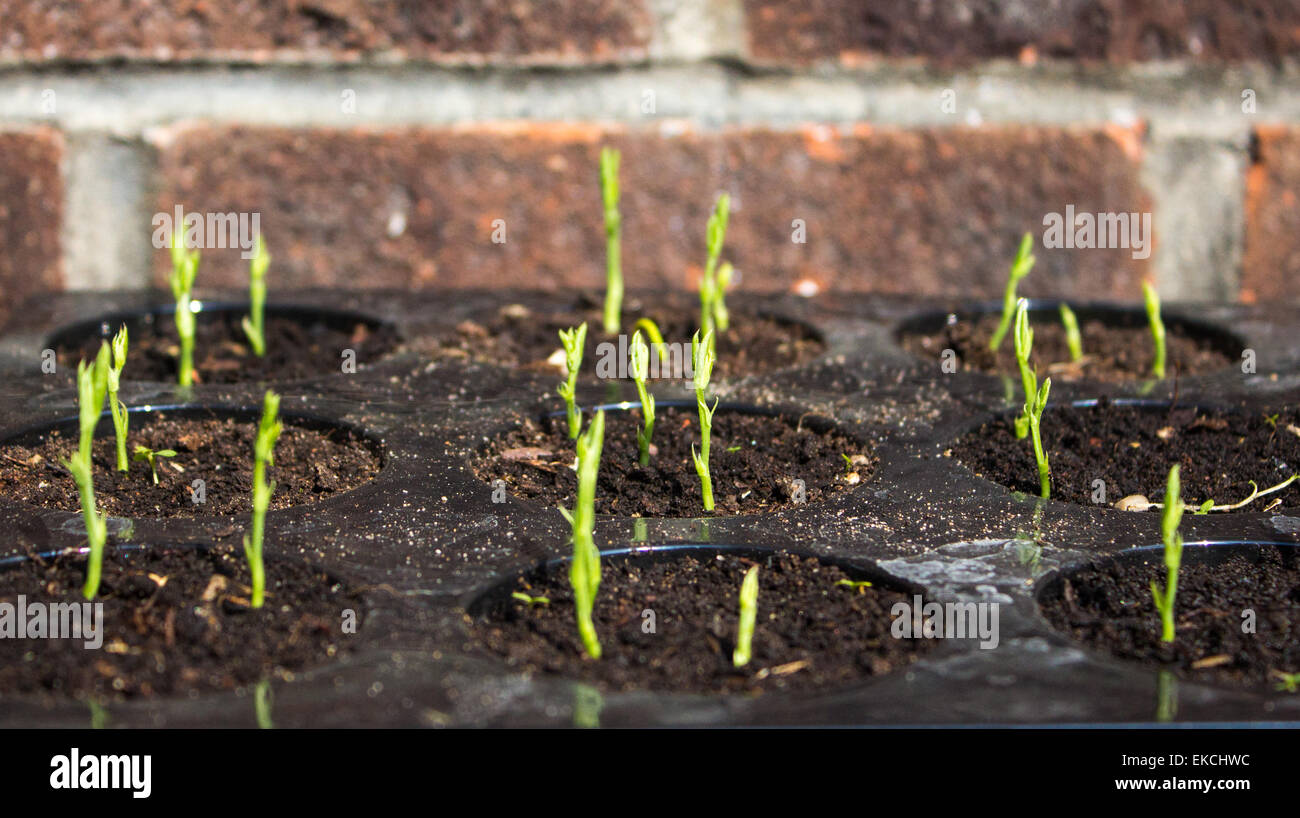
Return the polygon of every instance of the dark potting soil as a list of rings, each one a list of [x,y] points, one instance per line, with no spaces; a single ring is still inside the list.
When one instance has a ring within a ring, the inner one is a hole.
[[[172,448],[178,456],[156,458],[159,483],[155,486],[148,463],[131,461],[127,473],[116,471],[115,438],[111,428],[96,435],[93,448],[95,497],[101,511],[120,517],[190,517],[250,513],[257,424],[228,418],[176,417],[161,411],[144,416],[132,412],[128,434],[128,458],[138,443],[157,451]],[[343,428],[319,431],[286,423],[275,448],[274,465],[267,469],[268,479],[277,481],[269,506],[274,509],[310,503],[349,490],[373,478],[382,464],[378,456],[352,432]],[[56,428],[23,445],[12,443],[0,447],[0,496],[38,506],[79,512],[80,498],[70,472],[60,462],[77,449],[77,432],[64,433]],[[193,503],[191,491],[195,479],[203,479],[204,503]]]
[[[344,610],[353,610],[359,629],[364,610],[363,599],[323,573],[301,562],[268,560],[266,598],[262,609],[250,608],[247,561],[236,549],[115,549],[106,549],[101,584],[95,602],[103,602],[102,646],[88,650],[83,639],[30,638],[0,638],[0,695],[43,694],[100,701],[231,689],[269,679],[290,679],[294,672],[325,664],[349,652],[351,635],[342,633]],[[33,603],[82,603],[86,564],[83,556],[63,555],[52,559],[32,558],[0,572],[0,601],[17,607],[20,594],[28,607]]]
[[[645,689],[676,692],[737,693],[805,689],[843,684],[904,668],[935,644],[931,639],[893,637],[891,607],[898,602],[914,603],[912,595],[880,587],[852,588],[835,583],[852,578],[840,568],[806,557],[781,553],[759,560],[759,590],[751,661],[741,669],[733,666],[740,584],[755,559],[725,554],[704,558],[687,556],[667,561],[628,559],[605,563],[592,617],[603,653],[598,661],[587,657],[578,638],[567,564],[520,578],[516,588],[532,597],[547,597],[549,604],[529,604],[507,596],[470,623],[474,649],[503,657],[514,670],[561,675],[586,681],[608,690]],[[646,632],[646,610],[654,612],[654,632]]]
[[[1066,335],[1060,321],[1040,316],[1030,321],[1034,333],[1031,360],[1040,378],[1050,377],[1057,381],[1085,379],[1109,383],[1150,378],[1154,347],[1148,327],[1112,326],[1098,319],[1079,319],[1083,358],[1078,362],[1071,361]],[[914,354],[937,363],[945,349],[953,349],[962,370],[994,374],[1009,374],[1019,383],[1012,333],[1008,332],[997,352],[989,351],[988,344],[999,322],[999,315],[984,314],[975,320],[962,320],[946,325],[941,332],[926,334],[905,334],[901,340],[902,346]],[[1167,377],[1204,375],[1232,365],[1241,351],[1222,350],[1209,339],[1186,336],[1176,325],[1166,325]]]
[[[344,349],[355,351],[357,368],[376,361],[396,346],[399,340],[394,330],[383,323],[375,328],[361,321],[345,328],[319,320],[304,320],[267,314],[265,319],[266,355],[260,358],[253,354],[241,325],[243,312],[219,310],[197,316],[194,363],[197,383],[224,384],[240,382],[281,381],[320,377],[342,372]],[[128,360],[122,376],[124,380],[170,382],[178,378],[179,342],[172,316],[159,314],[150,321],[136,323],[129,331]],[[96,335],[57,350],[60,367],[75,374],[78,359],[93,360],[103,339]],[[109,327],[111,336],[118,328]]]
[[[1280,411],[1275,418],[1262,412],[1246,413],[1224,412],[1187,407],[1136,407],[1103,402],[1092,408],[1049,408],[1042,417],[1042,438],[1051,468],[1052,499],[1094,505],[1094,480],[1105,480],[1104,503],[1113,504],[1126,496],[1140,494],[1152,502],[1162,502],[1169,468],[1180,463],[1183,502],[1194,505],[1211,498],[1218,504],[1233,504],[1250,496],[1252,479],[1262,491],[1283,481],[1300,468],[1300,419],[1295,412]],[[1040,492],[1031,439],[1015,439],[1012,415],[993,420],[961,438],[951,448],[951,455],[979,475],[1014,490],[1036,495]],[[1279,500],[1287,507],[1300,501],[1299,481],[1278,492],[1257,498],[1240,511],[1263,511]]]
[[[1161,622],[1151,594],[1151,580],[1165,586],[1167,573],[1158,554],[1148,565],[1108,561],[1084,568],[1046,591],[1040,603],[1047,621],[1080,641],[1121,657],[1175,670],[1194,680],[1236,684],[1280,684],[1279,674],[1300,672],[1300,570],[1292,559],[1287,565],[1275,549],[1267,549],[1260,565],[1236,555],[1217,565],[1189,563],[1185,557],[1179,573],[1175,607],[1176,640],[1168,644],[1161,641]],[[1255,611],[1255,633],[1243,633],[1243,610]]]
[[[774,416],[745,414],[718,409],[713,420],[710,461],[716,516],[776,511],[798,505],[796,478],[804,481],[803,502],[812,503],[869,479],[876,461],[866,446],[832,430],[818,432],[809,424]],[[636,434],[642,423],[639,410],[608,412],[595,501],[597,513],[630,516],[704,517],[700,484],[690,450],[700,442],[697,412],[668,406],[657,410],[650,464],[640,467]],[[577,485],[574,442],[569,438],[566,419],[550,417],[527,421],[491,443],[474,468],[484,481],[503,480],[515,495],[552,506],[572,507]],[[843,454],[856,459],[852,467],[845,463]]]
[[[466,357],[505,366],[518,366],[546,371],[557,371],[556,365],[546,363],[561,347],[557,331],[589,323],[582,365],[584,372],[595,373],[597,345],[604,341],[617,345],[617,337],[604,335],[601,305],[583,300],[572,309],[558,312],[535,310],[521,304],[506,305],[490,317],[463,321],[453,332],[440,340],[436,355]],[[733,312],[728,330],[718,335],[715,378],[738,378],[792,366],[815,357],[824,350],[824,343],[805,325],[769,316]],[[698,302],[692,310],[686,298],[665,296],[665,300],[672,303],[645,309],[625,309],[620,328],[630,341],[637,320],[647,315],[656,322],[666,344],[680,344],[680,357],[689,363],[691,338],[699,326]]]

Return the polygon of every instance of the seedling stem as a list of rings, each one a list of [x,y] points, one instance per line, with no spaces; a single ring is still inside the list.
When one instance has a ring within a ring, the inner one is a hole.
[[[591,618],[596,594],[601,580],[600,555],[594,541],[594,498],[605,428],[605,413],[600,410],[576,443],[578,467],[578,488],[573,511],[560,507],[560,511],[571,524],[574,552],[570,567],[570,582],[574,592],[576,621],[580,637],[586,652],[593,659],[601,658],[601,647]]]
[[[1183,545],[1183,539],[1178,529],[1184,509],[1180,494],[1180,482],[1179,467],[1176,463],[1169,472],[1161,519],[1161,530],[1164,549],[1164,561],[1167,572],[1167,587],[1162,590],[1154,579],[1150,583],[1155,604],[1161,616],[1162,626],[1162,642],[1174,642],[1175,631],[1174,606]]]
[[[1153,376],[1158,379],[1164,378],[1166,374],[1166,331],[1161,315],[1159,297],[1154,287],[1148,282],[1144,281],[1143,287],[1145,306],[1149,320],[1151,333],[1155,349],[1152,370]]]
[[[177,451],[170,449],[166,449],[155,451],[143,445],[137,445],[134,450],[133,455],[133,460],[137,462],[145,461],[149,464],[152,474],[153,482],[156,486],[159,482],[157,472],[156,459],[161,457],[166,458],[176,457]]]
[[[254,256],[250,263],[250,315],[243,318],[242,327],[255,354],[259,357],[265,356],[264,307],[267,293],[266,274],[270,262],[270,258],[263,236],[259,233],[257,237]]]
[[[1064,329],[1071,360],[1076,363],[1083,358],[1082,341],[1077,319],[1072,309],[1067,304],[1063,303],[1058,307]]]
[[[274,480],[267,482],[266,467],[274,465],[274,448],[282,430],[282,424],[279,419],[280,396],[271,390],[267,390],[254,448],[253,502],[252,531],[244,536],[243,543],[250,570],[252,587],[251,606],[255,609],[263,607],[265,592],[265,571],[263,557],[263,538],[266,513],[276,485]]]
[[[577,440],[581,430],[581,420],[580,411],[576,403],[576,384],[583,356],[588,324],[585,322],[576,329],[560,330],[558,334],[564,349],[566,362],[566,380],[559,385],[558,392],[565,402],[570,438]]]
[[[125,365],[128,347],[128,331],[124,324],[112,339],[111,346],[111,363],[107,372],[107,399],[114,424],[116,447],[116,466],[118,471],[125,472],[129,470],[129,463],[127,457],[127,439],[129,416],[124,405],[118,398],[121,380],[121,374]]]
[[[649,463],[651,443],[655,420],[655,399],[649,392],[646,381],[650,357],[649,351],[642,337],[641,333],[638,329],[632,336],[630,355],[631,370],[643,413],[644,425],[637,433],[640,466],[645,466]]]
[[[600,175],[604,212],[604,218],[607,246],[607,289],[604,310],[604,328],[607,335],[619,334],[623,293],[623,281],[621,269],[621,216],[619,210],[620,187],[619,180],[620,151],[602,147],[600,159]]]
[[[752,654],[752,640],[756,622],[759,566],[754,564],[746,573],[739,594],[739,615],[736,646],[733,652],[733,666],[742,667],[750,662]]]
[[[102,413],[107,391],[107,383],[110,366],[110,349],[105,341],[92,364],[88,365],[84,360],[79,362],[77,377],[79,420],[79,449],[62,463],[71,472],[78,489],[89,548],[86,581],[82,592],[86,599],[93,599],[97,593],[102,571],[103,552],[107,535],[106,517],[97,511],[93,482],[92,446],[94,433]]]
[[[692,444],[692,455],[697,473],[700,477],[704,511],[711,512],[714,508],[714,502],[709,462],[712,418],[719,402],[716,397],[712,409],[708,406],[705,395],[714,363],[714,356],[712,348],[712,332],[706,334],[701,344],[700,331],[696,331],[692,341],[693,375],[699,416],[701,437],[700,449],[698,454]]]
[[[196,318],[192,308],[192,292],[200,258],[199,250],[187,250],[180,230],[174,229],[172,233],[171,253],[173,268],[169,281],[175,300],[174,318],[180,342],[180,355],[178,367],[178,382],[181,387],[189,387],[194,380],[193,358]]]
[[[1035,264],[1035,258],[1032,254],[1033,244],[1032,235],[1027,231],[1023,236],[1015,259],[1010,269],[1007,283],[1004,293],[1003,307],[999,325],[990,339],[989,348],[996,351],[1010,328],[1017,301],[1016,289],[1019,281],[1029,274]]]

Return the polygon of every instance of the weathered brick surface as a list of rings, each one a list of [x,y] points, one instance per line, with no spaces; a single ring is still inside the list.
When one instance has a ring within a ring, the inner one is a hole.
[[[1139,141],[1133,132],[1030,128],[914,131],[809,129],[802,132],[750,130],[667,135],[651,130],[605,132],[586,126],[512,125],[466,129],[420,129],[377,132],[191,128],[174,133],[161,145],[158,209],[215,212],[257,211],[275,257],[274,287],[289,288],[311,284],[382,287],[455,286],[602,286],[604,250],[596,167],[602,143],[623,149],[624,268],[630,286],[692,287],[704,256],[704,225],[715,194],[726,189],[735,197],[726,254],[741,269],[746,290],[785,290],[806,279],[824,288],[996,296],[1022,231],[1041,235],[1043,216],[1072,204],[1081,212],[1149,210],[1147,198],[1137,181]],[[1127,250],[1039,250],[1039,267],[1023,287],[1029,293],[1132,298],[1150,262],[1134,260]],[[232,250],[207,252],[201,279],[209,285],[244,283],[245,265]],[[806,225],[807,243],[792,242],[796,218]],[[493,243],[494,222],[504,222],[506,243]],[[159,251],[154,275],[162,281],[167,257]]]
[[[1002,0],[934,0],[930,2],[871,2],[867,0],[745,0],[751,51],[760,60],[777,62],[854,61],[873,58],[919,58],[945,63],[964,63],[989,58],[1050,58],[1124,62],[1187,58],[1213,61],[1272,60],[1300,54],[1300,4],[1287,0],[1073,0],[1054,2],[1007,3]]]
[[[0,60],[95,60],[118,57],[151,60],[222,60],[261,61],[284,55],[305,54],[347,59],[374,52],[390,52],[417,59],[478,58],[549,62],[594,61],[643,56],[650,36],[650,21],[643,0],[544,0],[522,3],[511,0],[477,0],[471,3],[439,0],[179,0],[170,3],[147,0],[35,0],[0,4]]]
[[[1246,202],[1246,228],[1241,287],[1241,299],[1251,302],[1278,298],[1293,300],[1300,296],[1300,210],[1297,206],[1297,198],[1300,194],[1300,128],[1259,128],[1256,133],[1255,161],[1248,172]]]
[[[34,293],[63,289],[60,234],[63,202],[60,162],[63,154],[63,140],[56,132],[40,129],[35,131],[0,133],[0,249],[0,325],[8,318],[14,307]]]

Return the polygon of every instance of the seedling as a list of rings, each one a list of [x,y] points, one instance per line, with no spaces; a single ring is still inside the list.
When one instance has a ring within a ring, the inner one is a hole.
[[[729,262],[725,262],[718,268],[713,295],[713,316],[719,332],[725,332],[729,327],[729,313],[725,301],[725,296],[734,275],[734,266]]]
[[[253,502],[252,531],[244,536],[243,543],[250,570],[252,587],[251,606],[255,609],[261,608],[264,602],[265,590],[265,571],[263,559],[263,538],[266,513],[276,485],[274,479],[268,483],[266,476],[266,467],[274,465],[274,448],[282,430],[282,424],[279,419],[280,396],[268,389],[264,397],[263,411],[254,446]]]
[[[187,249],[179,230],[174,230],[172,234],[171,255],[173,268],[169,281],[175,300],[174,318],[180,342],[180,353],[178,369],[178,382],[181,387],[189,387],[194,379],[193,356],[196,320],[192,307],[192,293],[200,258],[200,251]]]
[[[166,449],[155,451],[143,445],[137,445],[134,450],[132,459],[137,462],[145,461],[149,464],[152,474],[154,484],[157,485],[159,481],[157,473],[157,466],[156,462],[157,458],[171,458],[177,456],[177,451],[170,449]]]
[[[129,418],[126,408],[118,397],[122,372],[125,365],[128,347],[128,332],[125,324],[112,339],[111,348],[111,363],[107,371],[107,399],[114,424],[116,448],[116,466],[118,471],[125,472],[129,470],[127,455],[127,438]]]
[[[669,353],[660,329],[654,321],[646,316],[636,322],[635,329],[644,331],[648,339],[651,349],[656,351],[661,362],[667,362],[669,358]]]
[[[1015,323],[1015,343],[1017,359],[1021,374],[1026,398],[1022,417],[1016,420],[1017,436],[1024,437],[1020,432],[1021,419],[1025,423],[1027,433],[1031,435],[1040,484],[1041,496],[1045,499],[1050,498],[1050,466],[1041,439],[1041,418],[1050,394],[1051,378],[1046,378],[1040,386],[1037,381],[1036,373],[1029,368],[1028,359],[1032,346],[1033,332],[1029,325],[1026,299],[1021,299],[1017,308]]]
[[[1160,302],[1158,294],[1149,282],[1143,281],[1143,287],[1145,306],[1155,350],[1152,368],[1153,376],[1158,379],[1164,378],[1166,373],[1166,333],[1160,310]]]
[[[651,443],[655,420],[655,399],[649,392],[646,381],[650,358],[650,354],[639,330],[633,333],[631,344],[631,370],[642,409],[644,424],[643,428],[637,431],[637,436],[640,465],[645,466],[649,463]]]
[[[1150,582],[1155,605],[1161,616],[1162,626],[1162,642],[1174,642],[1175,634],[1174,606],[1183,545],[1183,540],[1178,529],[1184,509],[1180,494],[1180,482],[1179,467],[1176,463],[1169,472],[1161,520],[1161,530],[1164,549],[1164,561],[1167,573],[1167,587],[1162,590],[1154,579]]]
[[[865,589],[873,586],[872,581],[855,581],[843,578],[836,581],[835,585],[847,587],[853,590],[857,590],[860,594],[865,593]]]
[[[87,365],[84,360],[79,362],[77,377],[79,420],[79,450],[61,462],[71,473],[78,488],[89,547],[86,581],[82,592],[86,599],[93,599],[97,593],[101,578],[103,555],[107,534],[106,517],[97,511],[93,483],[92,445],[94,432],[101,416],[106,395],[110,353],[108,344],[104,342],[92,365]]]
[[[512,598],[529,606],[540,605],[550,605],[550,599],[544,596],[533,597],[523,592],[516,591],[511,594]]]
[[[601,647],[591,618],[595,598],[600,582],[600,555],[593,538],[594,520],[594,497],[605,428],[605,413],[600,410],[576,443],[577,456],[578,488],[573,511],[560,507],[560,511],[571,524],[574,550],[570,568],[570,582],[574,592],[576,623],[585,651],[593,660],[601,657]]]
[[[558,392],[565,402],[570,438],[577,440],[581,430],[581,420],[580,411],[576,403],[576,385],[583,354],[588,323],[584,322],[577,329],[559,330],[559,335],[565,354],[567,379],[558,386]]]
[[[264,308],[267,290],[266,283],[266,273],[271,260],[263,238],[259,232],[257,237],[254,256],[250,263],[250,315],[243,318],[242,327],[255,354],[259,357],[265,356],[265,339]]]
[[[1076,363],[1083,358],[1082,341],[1077,319],[1072,309],[1066,303],[1061,303],[1058,308],[1064,329],[1071,360]]]
[[[720,300],[725,294],[725,287],[729,284],[732,273],[728,265],[724,277],[719,275],[718,264],[725,239],[729,216],[730,196],[724,192],[717,199],[713,213],[709,217],[706,232],[707,258],[700,289],[701,310],[700,331],[710,338],[711,345],[717,341],[713,331],[715,326],[724,331],[729,321],[724,304],[721,308],[721,322],[718,321]]]
[[[1294,673],[1287,673],[1279,671],[1274,671],[1274,674],[1279,680],[1275,687],[1276,691],[1283,692],[1296,693],[1300,692],[1300,672]]]
[[[718,398],[711,409],[707,404],[705,394],[711,375],[714,362],[714,354],[712,348],[712,332],[705,335],[702,344],[699,331],[694,334],[692,341],[693,376],[699,416],[701,436],[701,444],[698,454],[692,444],[692,456],[696,470],[701,482],[704,511],[711,512],[714,508],[714,502],[709,464],[709,460],[712,418],[718,404]]]
[[[1023,237],[1015,259],[1012,264],[1004,293],[1003,308],[999,324],[989,341],[989,349],[996,351],[1011,327],[1014,312],[1017,302],[1016,290],[1019,281],[1029,274],[1033,267],[1036,259],[1032,254],[1033,244],[1032,234],[1026,232]]]
[[[1220,512],[1236,510],[1249,504],[1261,497],[1281,491],[1300,478],[1300,474],[1294,474],[1279,483],[1261,491],[1254,480],[1248,481],[1252,487],[1251,493],[1245,498],[1235,503],[1221,504],[1216,503],[1212,498],[1204,501],[1198,505],[1193,513],[1199,515],[1203,515],[1212,512]],[[1118,502],[1116,506],[1125,510],[1144,511],[1153,508],[1163,509],[1166,504],[1149,502],[1143,495],[1131,495]]]
[[[740,668],[750,662],[752,654],[752,640],[756,622],[759,566],[755,564],[747,571],[741,586],[739,597],[740,612],[738,621],[736,646],[733,652],[733,665]]]
[[[604,328],[607,335],[619,334],[623,289],[623,282],[621,270],[621,218],[619,210],[620,195],[619,180],[620,151],[602,147],[600,158],[600,177],[604,210],[604,219],[607,247],[607,287],[604,311]]]

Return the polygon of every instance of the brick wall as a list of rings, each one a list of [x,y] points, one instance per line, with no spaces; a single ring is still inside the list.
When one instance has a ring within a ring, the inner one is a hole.
[[[606,143],[624,150],[625,270],[631,286],[693,287],[703,253],[703,225],[713,197],[727,189],[735,204],[727,250],[748,290],[818,288],[995,295],[1022,231],[1042,236],[1046,213],[1151,213],[1155,250],[1042,248],[1026,292],[1131,300],[1142,277],[1153,278],[1167,298],[1213,300],[1294,299],[1300,292],[1300,72],[1300,1],[1070,0],[1048,4],[968,0],[887,3],[856,0],[587,0],[400,2],[396,0],[33,0],[0,7],[0,319],[23,297],[43,290],[147,287],[161,282],[167,261],[149,242],[155,212],[257,212],[274,255],[277,286],[600,286],[604,271],[595,157]],[[202,275],[208,285],[241,283],[245,265],[234,250],[208,250]]]

